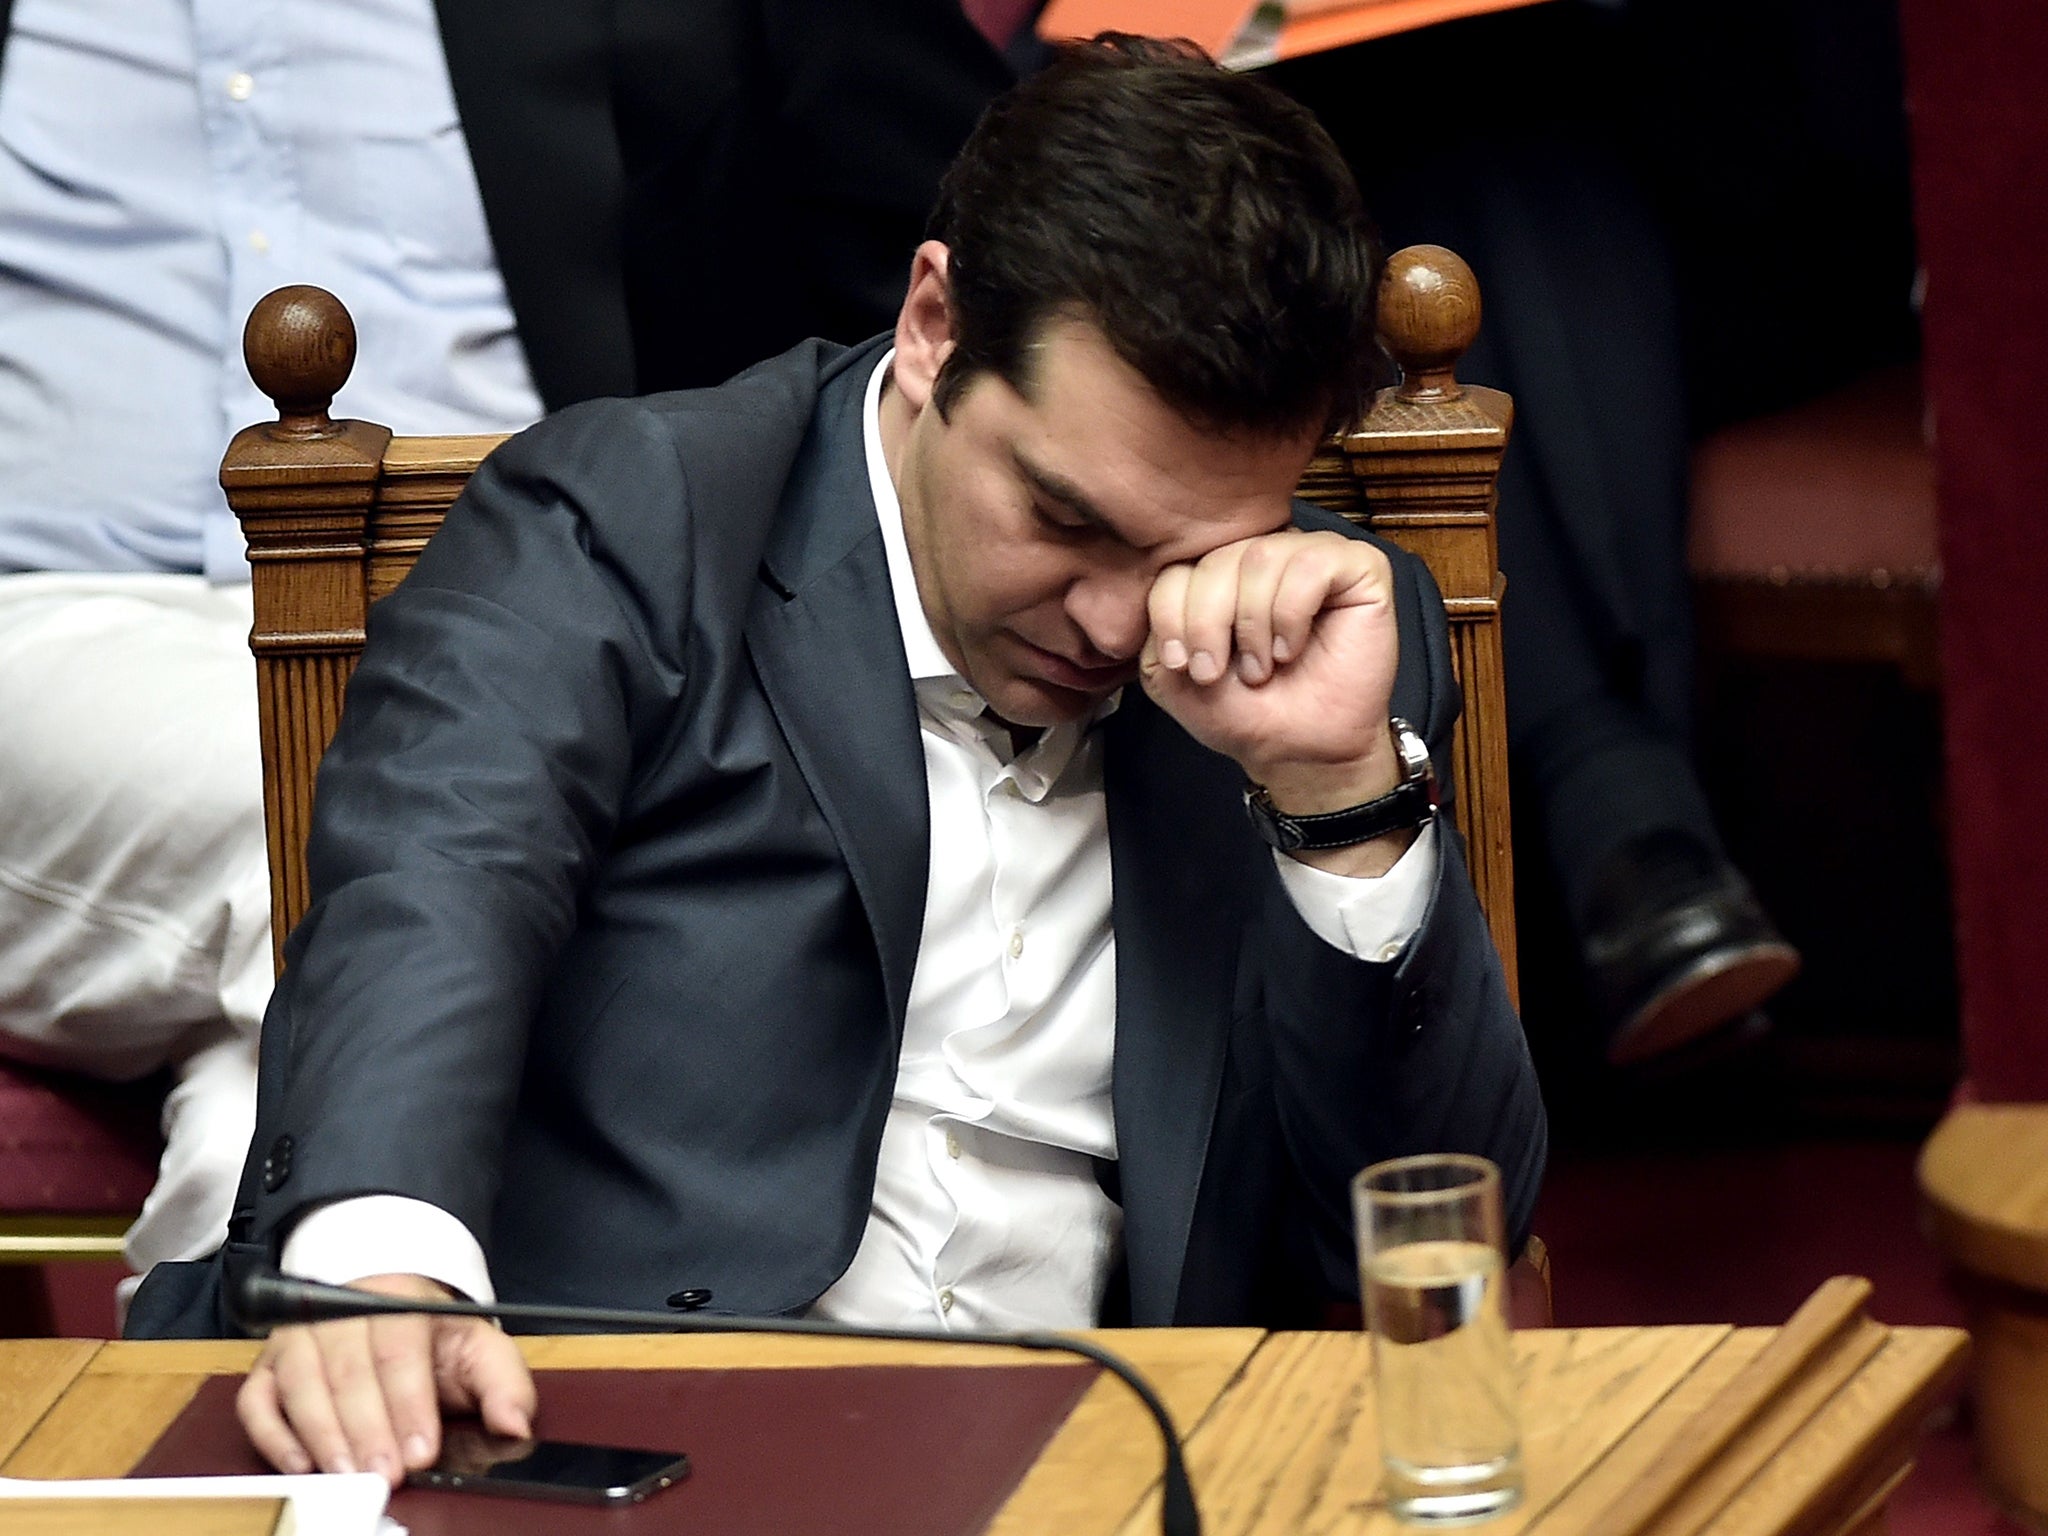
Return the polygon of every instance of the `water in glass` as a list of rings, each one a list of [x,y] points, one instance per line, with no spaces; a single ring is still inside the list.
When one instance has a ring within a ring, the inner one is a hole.
[[[1501,1249],[1488,1242],[1442,1239],[1408,1242],[1371,1253],[1362,1267],[1375,1356],[1387,1498],[1390,1509],[1401,1518],[1441,1525],[1479,1520],[1502,1512],[1518,1501],[1522,1483],[1509,1332],[1503,1302]]]

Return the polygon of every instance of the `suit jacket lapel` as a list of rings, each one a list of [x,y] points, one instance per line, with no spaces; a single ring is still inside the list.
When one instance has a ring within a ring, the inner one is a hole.
[[[536,386],[550,410],[587,398],[635,392],[636,362],[621,269],[623,174],[611,103],[611,0],[436,0],[443,41],[455,96],[499,264]]]
[[[929,811],[916,708],[865,463],[860,421],[864,388],[881,347],[873,343],[850,354],[825,387],[763,562],[763,582],[748,620],[747,641],[762,685],[793,754],[841,849],[875,932],[893,1024],[900,1034],[922,929],[929,849]]]
[[[1133,1322],[1152,1326],[1172,1321],[1225,1064],[1245,922],[1245,903],[1259,888],[1256,870],[1243,867],[1244,849],[1225,838],[1242,780],[1230,763],[1203,749],[1132,687],[1106,727],[1105,781],[1112,855],[1117,1005],[1113,1092]]]

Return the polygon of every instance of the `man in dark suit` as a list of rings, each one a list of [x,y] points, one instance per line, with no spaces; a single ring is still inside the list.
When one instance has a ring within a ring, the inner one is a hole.
[[[360,328],[364,361],[336,408],[413,433],[515,430],[576,400],[717,381],[810,335],[857,339],[888,322],[940,174],[1007,71],[950,0],[697,0],[248,0],[196,8],[186,0],[0,0],[0,638],[0,1050],[33,1063],[126,1078],[174,1069],[160,1179],[128,1241],[133,1266],[207,1253],[220,1244],[254,1113],[256,1035],[272,978],[246,563],[216,480],[221,448],[236,429],[271,413],[240,362],[242,322],[268,288],[313,281],[345,297]]]
[[[1543,1109],[1454,833],[1434,818],[1429,750],[1446,746],[1458,706],[1440,600],[1422,567],[1290,497],[1320,435],[1357,414],[1370,354],[1373,255],[1349,172],[1311,117],[1262,85],[1165,48],[1078,51],[992,108],[949,174],[891,337],[848,352],[809,343],[716,390],[592,404],[558,416],[492,456],[402,588],[382,604],[324,772],[309,857],[316,891],[267,1021],[261,1120],[229,1245],[212,1265],[160,1268],[135,1305],[144,1331],[218,1328],[238,1270],[268,1264],[400,1294],[472,1293],[972,1326],[1296,1322],[1356,1287],[1346,1182],[1367,1161],[1425,1149],[1471,1149],[1503,1165],[1511,1227],[1524,1233],[1544,1154]],[[243,1423],[277,1465],[403,1469],[432,1457],[441,1406],[474,1406],[506,1433],[531,1425],[533,1384],[502,1334],[411,1319],[279,1330],[242,1391]]]

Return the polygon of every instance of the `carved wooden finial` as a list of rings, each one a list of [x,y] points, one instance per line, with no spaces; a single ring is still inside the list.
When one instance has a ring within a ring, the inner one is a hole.
[[[337,430],[327,413],[334,397],[348,379],[356,354],[356,334],[351,316],[338,298],[318,286],[294,285],[271,291],[252,309],[243,337],[244,359],[254,382],[276,405],[280,419],[269,435],[281,438],[303,439],[327,437]]]
[[[1456,363],[1477,336],[1482,313],[1478,285],[1469,265],[1452,251],[1435,245],[1415,245],[1398,250],[1388,259],[1379,287],[1378,324],[1383,340],[1403,375],[1398,397],[1412,401],[1456,400],[1463,392],[1452,373]]]

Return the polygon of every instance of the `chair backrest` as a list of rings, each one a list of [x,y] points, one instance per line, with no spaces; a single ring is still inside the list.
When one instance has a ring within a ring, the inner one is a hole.
[[[304,854],[317,765],[338,723],[345,684],[362,649],[367,609],[400,582],[477,465],[502,436],[394,437],[387,428],[326,414],[355,361],[355,328],[342,303],[323,289],[301,286],[277,290],[256,305],[245,330],[244,350],[253,379],[278,406],[279,420],[240,431],[225,455],[220,480],[247,538],[254,585],[252,647],[257,665],[275,942],[279,949],[310,900]],[[1478,287],[1465,263],[1440,247],[1411,247],[1390,259],[1381,292],[1381,336],[1403,375],[1399,386],[1381,391],[1361,427],[1328,443],[1302,481],[1300,493],[1378,531],[1424,559],[1444,593],[1465,706],[1453,750],[1456,820],[1470,847],[1473,878],[1513,988],[1516,974],[1499,604],[1501,596],[1494,519],[1496,480],[1513,412],[1506,395],[1455,382],[1453,367],[1477,331]]]

